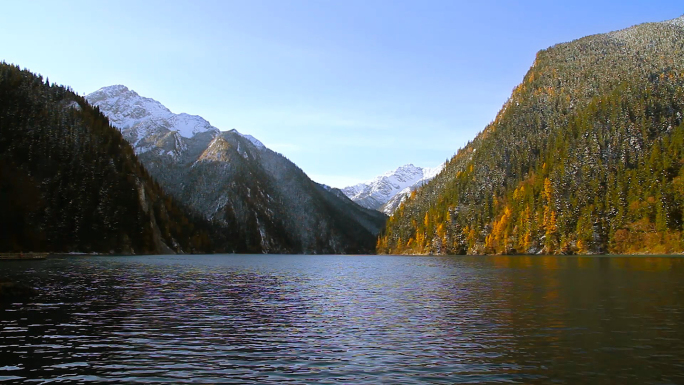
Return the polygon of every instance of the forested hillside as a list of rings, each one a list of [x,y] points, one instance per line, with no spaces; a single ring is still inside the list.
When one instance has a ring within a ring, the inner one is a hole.
[[[208,222],[190,216],[154,183],[136,157],[131,147],[98,110],[67,88],[51,84],[42,78],[16,66],[0,63],[0,251],[98,252],[133,253],[205,252],[217,250],[241,251],[245,248],[227,228],[212,228]]]
[[[440,253],[445,254],[526,253],[672,253],[684,251],[682,236],[684,201],[684,38],[684,17],[667,22],[644,24],[616,32],[586,37],[569,43],[560,44],[539,52],[533,65],[492,123],[450,160],[441,174],[413,195],[392,216],[384,233],[378,240],[377,251],[383,253]]]

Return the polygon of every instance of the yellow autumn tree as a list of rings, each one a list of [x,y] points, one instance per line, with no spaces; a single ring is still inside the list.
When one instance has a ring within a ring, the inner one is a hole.
[[[553,187],[549,177],[545,178],[542,192],[542,196],[544,204],[543,225],[545,233],[544,251],[549,254],[554,253],[557,248],[557,216],[553,206]]]
[[[511,219],[512,211],[509,206],[505,206],[503,215],[496,221],[493,222],[492,231],[485,239],[485,247],[493,252],[497,254],[504,254],[509,251],[507,245],[508,235],[508,227]]]
[[[440,223],[438,227],[437,226],[436,234],[438,239],[440,243],[440,250],[436,250],[439,252],[443,252],[447,245],[446,227],[444,223]]]
[[[530,208],[528,204],[525,209],[520,213],[518,223],[518,243],[517,247],[518,251],[524,253],[528,251],[531,245],[532,234],[531,233],[531,222]]]
[[[466,238],[466,241],[468,249],[467,251],[468,253],[473,252],[474,249],[476,244],[477,238],[477,233],[475,229],[469,226],[467,226],[463,229],[463,233]]]
[[[376,244],[376,253],[380,254],[385,252],[386,244],[386,240],[384,237],[380,236],[378,236]]]

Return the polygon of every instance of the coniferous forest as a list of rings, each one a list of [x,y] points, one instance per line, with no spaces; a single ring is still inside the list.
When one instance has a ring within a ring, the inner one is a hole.
[[[244,243],[227,228],[214,225],[192,215],[164,193],[150,177],[118,130],[111,127],[107,118],[68,88],[52,84],[46,79],[13,65],[0,63],[0,208],[0,251],[142,253],[246,251]]]
[[[644,24],[617,32],[587,37],[541,51],[521,84],[516,87],[494,121],[452,158],[438,177],[411,196],[391,217],[385,232],[378,238],[378,253],[493,254],[536,253],[559,254],[588,253],[676,253],[684,251],[682,232],[684,208],[684,33],[680,18],[671,22]]]
[[[377,240],[377,253],[435,254],[492,254],[679,253],[684,251],[684,33],[682,18],[669,22],[644,24],[613,33],[590,36],[540,51],[521,84],[517,86],[493,122],[448,161],[440,175],[413,193],[396,211]],[[0,72],[0,251],[23,251],[133,253],[198,252],[264,252],[255,234],[248,234],[238,221],[211,222],[164,193],[139,161],[132,148],[101,112],[68,88],[54,84],[17,66],[1,63]],[[330,218],[340,218],[347,208],[329,212]],[[344,222],[342,228],[354,228],[354,222]]]

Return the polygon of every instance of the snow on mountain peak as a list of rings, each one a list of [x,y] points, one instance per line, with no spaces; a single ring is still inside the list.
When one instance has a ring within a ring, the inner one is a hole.
[[[444,164],[437,167],[431,168],[424,168],[423,171],[423,176],[422,180],[430,180],[432,179],[440,173],[444,168]]]
[[[417,167],[412,164],[406,164],[408,165],[403,165],[392,171],[387,172],[381,176],[375,178],[376,180],[381,178],[385,176],[390,177],[394,175],[410,175],[417,174],[422,172],[422,169],[419,167]]]
[[[126,86],[122,85],[111,85],[113,86],[103,87],[99,90],[97,91],[101,91],[109,93],[118,94],[127,92],[131,92],[130,91]]]
[[[415,166],[412,164],[407,164],[377,177],[371,181],[347,187],[342,190],[344,194],[357,203],[364,207],[372,209],[378,209],[397,195],[405,191],[409,192],[427,182],[439,173],[443,167],[429,168],[423,168]]]
[[[259,149],[265,149],[266,147],[264,144],[254,137],[250,135],[241,133],[235,129],[232,129],[228,132],[233,132],[249,141],[256,147]]]
[[[185,113],[175,114],[159,102],[153,99],[144,97],[122,85],[115,85],[102,88],[86,96],[89,103],[99,107],[100,111],[108,117],[112,125],[120,130],[125,138],[133,147],[137,155],[151,151],[170,156],[178,161],[182,161],[185,152],[195,153],[203,146],[207,145],[211,147],[212,140],[217,138],[221,132],[202,117]],[[266,149],[262,142],[250,135],[241,134],[236,129],[231,131],[247,140],[260,150]]]
[[[176,132],[183,137],[190,138],[199,133],[210,131],[218,133],[218,129],[210,125],[208,121],[199,116],[182,113],[176,115],[159,102],[153,99],[144,97],[122,85],[114,85],[108,87],[104,87],[86,96],[87,100],[92,104],[98,106],[103,113],[108,116],[111,123],[122,131],[130,129],[142,132],[136,132],[138,138],[148,135],[150,127],[161,128]]]
[[[122,85],[113,85],[115,86],[104,87],[90,94],[86,97],[90,103],[98,106],[102,110],[106,110],[111,114],[110,119],[115,118],[123,127],[116,126],[122,128],[128,128],[132,122],[143,119],[147,117],[169,117],[172,115],[171,111],[155,100],[142,97],[135,92]]]

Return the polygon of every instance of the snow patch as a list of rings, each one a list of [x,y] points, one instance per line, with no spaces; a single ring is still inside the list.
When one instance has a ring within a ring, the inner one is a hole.
[[[443,169],[444,165],[433,168],[425,168],[417,167],[412,164],[408,164],[377,177],[371,181],[344,188],[342,191],[345,195],[357,203],[364,207],[372,209],[378,209],[396,196],[408,189],[408,192],[412,191],[426,183],[437,175]]]
[[[109,119],[112,125],[124,132],[128,130],[134,130],[140,138],[167,130],[178,132],[183,138],[190,138],[199,133],[211,131],[216,133],[220,132],[207,121],[199,116],[182,113],[176,115],[156,100],[140,96],[135,92],[122,85],[116,85],[102,88],[86,96],[88,102],[98,107]]]
[[[681,27],[684,27],[684,15],[677,18],[671,20],[665,21],[665,23]]]
[[[235,129],[232,129],[228,132],[232,132],[238,135],[252,143],[254,146],[261,150],[262,149],[266,149],[265,145],[254,137],[250,135],[241,133]]]
[[[86,96],[87,101],[97,107],[108,117],[112,125],[120,130],[126,140],[131,143],[137,155],[159,148],[161,154],[172,156],[175,160],[180,161],[191,146],[196,146],[188,139],[193,139],[197,134],[209,133],[214,140],[209,145],[199,160],[222,161],[227,160],[223,151],[226,146],[225,142],[218,147],[212,148],[221,131],[202,117],[185,113],[176,114],[154,99],[143,97],[121,84],[102,88]],[[235,130],[231,130],[248,141],[259,150],[267,149],[263,143],[250,135],[242,134]],[[249,155],[244,145],[237,150],[246,160]],[[168,134],[173,133],[174,142],[173,149],[169,149]],[[201,138],[202,142],[209,139]]]

